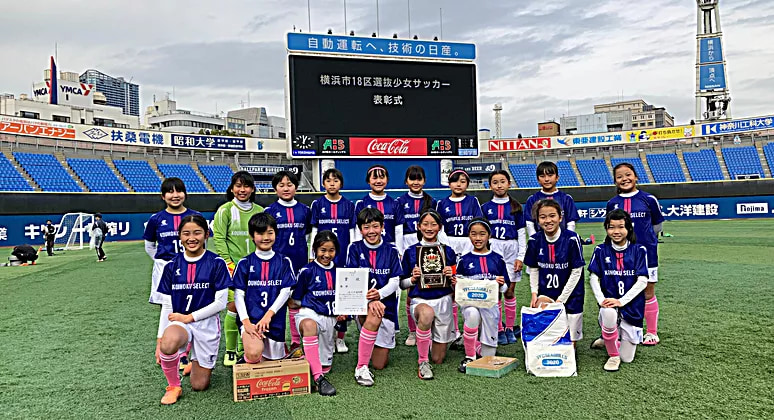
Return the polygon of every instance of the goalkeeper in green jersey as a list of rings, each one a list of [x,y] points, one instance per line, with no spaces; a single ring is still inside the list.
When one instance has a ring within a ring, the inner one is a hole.
[[[230,184],[226,192],[227,202],[218,208],[215,214],[212,228],[215,252],[226,261],[229,271],[232,275],[237,262],[255,250],[255,246],[249,235],[248,222],[253,215],[265,211],[262,207],[254,203],[256,187],[252,175],[245,171],[239,171],[232,176]],[[230,289],[228,297],[227,313],[224,323],[225,349],[224,366],[233,366],[237,361],[239,354],[243,352],[241,340],[236,321],[236,309],[233,289]]]

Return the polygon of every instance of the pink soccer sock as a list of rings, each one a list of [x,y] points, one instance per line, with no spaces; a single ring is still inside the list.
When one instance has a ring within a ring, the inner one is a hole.
[[[619,356],[619,346],[618,341],[619,335],[618,328],[616,327],[609,329],[602,327],[602,336],[609,356],[614,357]]]
[[[464,341],[465,354],[466,358],[475,359],[476,353],[476,340],[478,336],[478,328],[471,328],[464,325],[463,343]]]
[[[368,366],[373,352],[377,335],[377,331],[372,331],[362,328],[360,334],[358,348],[358,359],[356,368],[360,368],[363,366]]]
[[[160,354],[161,367],[166,378],[169,386],[180,387],[181,385],[178,366],[180,358],[180,354],[177,352],[172,355],[167,355],[163,353]]]
[[[459,331],[458,325],[459,327],[458,318],[458,306],[456,302],[453,302],[453,311],[454,329],[457,331]]]
[[[420,363],[429,361],[429,355],[430,347],[432,342],[431,337],[432,337],[431,330],[422,330],[417,327],[416,334],[416,343],[418,355],[418,363]]]
[[[332,370],[332,366],[323,366],[322,368],[322,372],[323,374],[327,374]]]
[[[416,323],[413,318],[410,311],[410,298],[407,298],[406,303],[406,310],[408,326],[410,332],[416,332]]]
[[[650,299],[645,302],[645,307],[644,316],[646,324],[646,332],[648,333],[657,334],[658,327],[659,305],[655,295]]]
[[[290,326],[291,336],[291,344],[301,344],[301,338],[298,330],[296,325],[295,318],[299,311],[298,309],[288,309],[289,322]]]
[[[498,332],[503,332],[504,330],[503,324],[502,321],[502,300],[498,301]]]
[[[475,346],[475,353],[478,357],[479,356],[481,355],[482,343],[476,339]]]
[[[506,298],[504,302],[505,308],[505,324],[506,328],[513,330],[515,325],[517,309],[517,304],[515,297],[511,299]]]
[[[184,351],[184,352],[181,353],[181,358],[183,357],[187,357],[190,351],[192,345],[192,341],[189,341]]]
[[[308,337],[303,337],[303,346],[305,358],[309,364],[314,380],[317,380],[323,373],[322,367],[319,354],[319,344],[317,336],[312,336]]]

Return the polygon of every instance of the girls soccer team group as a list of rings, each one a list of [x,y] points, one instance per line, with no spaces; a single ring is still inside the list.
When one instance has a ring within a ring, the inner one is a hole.
[[[283,359],[301,347],[320,395],[335,395],[336,389],[324,376],[332,367],[334,352],[346,351],[343,339],[350,317],[335,314],[336,266],[369,269],[368,314],[353,318],[360,332],[355,379],[359,385],[372,386],[375,378],[368,365],[379,371],[388,364],[390,350],[395,348],[401,288],[407,290],[406,312],[410,331],[406,344],[417,346],[419,379],[434,379],[432,364],[443,363],[449,343],[462,340],[465,356],[458,368],[464,374],[467,364],[480,356],[495,355],[497,346],[517,341],[515,283],[520,281],[523,266],[529,276],[532,308],[547,302],[562,302],[567,309],[571,340],[581,340],[584,294],[582,241],[574,231],[579,216],[571,196],[557,190],[558,169],[552,162],[542,162],[536,173],[542,189],[527,199],[525,211],[508,193],[511,182],[508,172],[500,170],[488,176],[494,199],[482,205],[466,192],[471,179],[465,171],[455,170],[449,176],[450,196],[437,202],[424,191],[425,171],[419,166],[408,167],[404,180],[410,191],[396,200],[384,192],[390,177],[386,168],[375,164],[365,174],[371,192],[355,204],[340,195],[344,175],[333,168],[323,174],[324,196],[314,201],[311,208],[295,200],[298,177],[282,170],[271,181],[279,199],[265,210],[254,203],[255,183],[249,172],[236,172],[227,191],[228,202],[217,209],[212,226],[215,252],[204,249],[210,228],[200,213],[185,208],[186,188],[181,180],[171,177],[162,183],[161,194],[168,207],[151,217],[145,230],[146,250],[154,261],[150,302],[161,305],[156,356],[168,383],[161,404],[174,404],[182,394],[179,371],[191,376],[192,390],[207,389],[220,344],[220,311],[228,309],[223,326],[226,344],[225,365]],[[600,307],[599,320],[603,335],[591,347],[607,348],[609,358],[603,369],[617,371],[621,362],[632,362],[638,344],[657,345],[658,305],[654,290],[657,274],[657,237],[663,218],[656,198],[637,189],[637,175],[632,165],[623,162],[613,169],[618,194],[607,203],[606,240],[594,250],[589,266],[591,288]],[[452,297],[457,276],[498,282],[505,301],[490,309],[462,307],[464,331],[458,332],[458,308]],[[452,287],[422,289],[416,244],[441,246],[445,254],[443,274],[451,278]],[[285,345],[286,311],[291,331],[290,354]],[[643,338],[643,319],[648,327]]]

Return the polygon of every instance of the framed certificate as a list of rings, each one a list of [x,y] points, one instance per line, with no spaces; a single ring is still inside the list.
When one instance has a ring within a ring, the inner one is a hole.
[[[457,276],[455,288],[455,301],[460,307],[494,308],[497,304],[499,295],[499,285],[496,281],[472,279],[467,277]]]
[[[336,283],[334,307],[334,315],[367,315],[368,305],[368,301],[366,297],[368,289],[369,269],[365,268],[336,268]]]
[[[420,288],[426,289],[433,288],[442,288],[451,286],[450,278],[446,277],[443,273],[445,266],[445,253],[443,247],[438,244],[433,246],[417,246],[417,262],[421,272],[420,283]]]

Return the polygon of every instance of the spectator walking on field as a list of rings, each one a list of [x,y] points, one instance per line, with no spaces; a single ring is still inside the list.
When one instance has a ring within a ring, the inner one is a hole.
[[[91,226],[92,237],[94,238],[94,243],[98,258],[98,262],[104,262],[107,258],[103,249],[102,248],[103,243],[108,231],[107,225],[102,219],[102,213],[95,213],[95,220]]]
[[[43,233],[46,245],[47,255],[49,256],[53,256],[54,244],[56,232],[56,226],[52,224],[52,220],[47,220],[46,225],[41,229]]]

